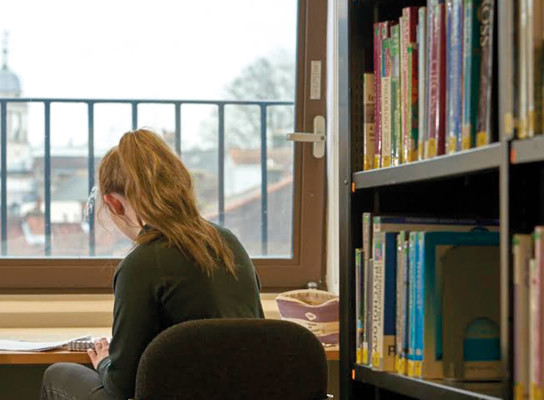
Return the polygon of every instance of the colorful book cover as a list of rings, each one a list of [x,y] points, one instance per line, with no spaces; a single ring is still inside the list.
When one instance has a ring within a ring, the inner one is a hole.
[[[447,153],[451,154],[459,150],[461,138],[462,87],[463,81],[462,77],[463,43],[463,0],[448,0],[448,42],[447,56],[448,72],[448,89],[447,93],[448,109],[448,118],[447,139],[446,143],[447,149]]]
[[[396,290],[397,295],[396,302],[396,356],[395,369],[398,374],[407,374],[407,360],[408,344],[407,335],[408,309],[409,259],[409,232],[405,231],[400,231],[397,237],[397,266],[396,279],[397,277]]]
[[[389,21],[381,23],[381,39],[382,43],[381,54],[381,113],[381,145],[382,149],[381,154],[381,167],[391,167],[391,161],[392,118],[391,73],[391,38],[390,31],[391,25]]]
[[[493,61],[494,14],[494,0],[482,0],[479,14],[480,20],[481,65],[479,95],[479,100],[477,122],[477,129],[476,146],[483,146],[490,143],[492,131],[491,125],[492,105]]]
[[[402,117],[402,131],[403,139],[402,143],[403,155],[403,162],[409,162],[416,161],[418,157],[418,135],[419,131],[418,110],[418,50],[418,7],[407,7],[402,10],[403,14],[401,18],[402,24],[402,42],[404,43],[402,49],[402,84],[403,88],[402,101],[402,106],[403,110]]]
[[[374,237],[374,277],[373,302],[374,306],[373,323],[372,366],[376,370],[393,372],[395,369],[395,347],[396,309],[396,270],[397,266],[396,257],[397,232],[383,232]]]
[[[480,23],[478,15],[481,8],[482,0],[464,0],[463,43],[463,98],[462,121],[462,130],[461,149],[466,150],[475,147],[476,143],[478,100],[478,96],[480,85],[481,53],[480,36]]]
[[[418,232],[419,250],[420,254],[416,266],[416,332],[416,355],[422,353],[420,378],[428,379],[442,379],[445,369],[447,374],[454,373],[450,378],[474,380],[499,379],[501,371],[499,327],[500,303],[499,267],[500,263],[499,232]],[[469,286],[475,290],[464,291],[463,287]],[[471,276],[475,279],[464,280],[464,276]]]
[[[513,376],[514,374],[514,400],[529,400],[530,379],[529,374],[529,345],[530,341],[529,332],[529,317],[530,309],[529,286],[529,263],[533,254],[531,235],[525,234],[515,234],[512,241],[514,270],[514,362]]]
[[[356,360],[357,364],[362,362],[362,339],[364,326],[363,315],[363,285],[364,283],[363,278],[362,255],[362,249],[358,248],[355,251],[355,282],[356,280],[355,292],[356,325],[355,340]]]
[[[418,11],[417,43],[418,53],[418,94],[418,143],[417,147],[418,151],[418,160],[424,159],[425,153],[425,145],[427,138],[427,105],[428,93],[426,89],[427,87],[427,11],[426,7],[420,7]]]
[[[364,134],[363,141],[364,139],[363,170],[368,170],[373,169],[375,145],[375,101],[374,92],[375,88],[374,75],[373,73],[365,73],[363,78],[364,80],[363,96],[364,116],[363,114],[364,122]]]
[[[407,162],[408,136],[407,103],[408,105],[407,95],[408,91],[407,87],[408,71],[408,53],[407,51],[408,45],[407,24],[405,14],[403,8],[403,13],[399,19],[400,35],[400,59],[401,67],[400,65],[401,99],[401,140],[402,144],[401,161],[403,164]]]
[[[374,23],[373,52],[374,69],[375,97],[375,137],[374,160],[373,168],[381,168],[382,139],[381,106],[381,87],[382,65],[382,37],[381,33],[382,29],[382,23]]]
[[[391,82],[391,165],[396,166],[400,165],[401,157],[401,95],[400,91],[401,87],[400,70],[400,26],[397,24],[391,26],[390,52]]]

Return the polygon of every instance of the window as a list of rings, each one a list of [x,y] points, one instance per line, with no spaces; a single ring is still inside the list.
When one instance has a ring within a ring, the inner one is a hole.
[[[103,12],[106,3],[95,2],[92,9],[80,10],[78,4],[60,0],[44,3],[29,0],[10,3],[0,22],[6,29],[0,83],[0,223],[1,253],[0,266],[8,288],[45,288],[108,289],[114,266],[131,246],[107,220],[107,213],[95,213],[86,219],[83,212],[101,158],[125,131],[142,126],[152,127],[173,146],[193,173],[202,214],[210,220],[225,225],[236,233],[255,261],[266,288],[295,287],[320,280],[323,248],[324,184],[324,161],[311,156],[311,144],[294,144],[285,140],[287,132],[312,130],[313,115],[324,115],[325,92],[322,82],[320,99],[309,100],[309,62],[319,60],[324,68],[326,5],[286,0],[270,3],[249,0],[200,2],[156,2],[151,6],[134,2],[108,4],[108,13]],[[85,275],[98,269],[102,272],[91,284]],[[31,7],[40,18],[26,14]],[[29,267],[36,273],[22,275]],[[63,270],[63,280],[56,274]]]

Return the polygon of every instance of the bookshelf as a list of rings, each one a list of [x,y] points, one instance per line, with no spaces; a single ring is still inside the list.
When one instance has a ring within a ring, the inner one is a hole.
[[[511,242],[513,232],[530,232],[535,225],[544,224],[544,143],[544,136],[523,140],[509,140],[513,109],[514,83],[512,63],[513,19],[513,0],[496,0],[498,53],[498,68],[493,74],[502,84],[493,83],[497,90],[493,97],[495,141],[487,146],[392,167],[362,171],[363,93],[363,72],[372,71],[372,23],[398,17],[402,8],[408,6],[424,6],[427,1],[344,0],[337,3],[338,24],[339,84],[339,144],[343,157],[339,165],[340,193],[340,327],[341,331],[340,370],[340,391],[342,400],[368,399],[442,399],[451,400],[476,399],[489,400],[512,399],[513,337],[512,309],[513,297]],[[503,382],[479,383],[456,383],[452,381],[433,381],[412,378],[394,373],[381,372],[355,362],[355,294],[354,249],[362,246],[362,212],[422,217],[431,216],[450,218],[489,218],[500,219],[501,236],[500,243],[501,264],[500,271],[501,352],[506,378]],[[535,195],[534,182],[540,182]]]

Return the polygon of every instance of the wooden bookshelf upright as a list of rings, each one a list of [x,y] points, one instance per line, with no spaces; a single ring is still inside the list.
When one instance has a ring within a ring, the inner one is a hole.
[[[513,399],[512,381],[513,337],[512,307],[513,299],[511,240],[513,232],[529,232],[536,225],[544,223],[544,136],[522,141],[509,139],[513,129],[512,117],[514,100],[513,49],[513,0],[496,0],[498,39],[498,68],[495,73],[500,83],[494,96],[494,133],[498,140],[486,146],[394,167],[366,171],[362,171],[362,98],[363,72],[372,72],[373,22],[397,18],[405,6],[424,6],[427,1],[381,0],[339,0],[337,4],[338,21],[339,87],[339,144],[342,154],[339,171],[340,187],[340,320],[341,338],[340,367],[340,388],[342,400],[366,399],[483,400]],[[355,362],[355,294],[354,249],[362,245],[362,212],[416,216],[429,216],[459,218],[487,218],[500,219],[501,231],[501,305],[501,352],[506,378],[503,382],[487,383],[458,383],[415,379],[393,373],[379,372]]]

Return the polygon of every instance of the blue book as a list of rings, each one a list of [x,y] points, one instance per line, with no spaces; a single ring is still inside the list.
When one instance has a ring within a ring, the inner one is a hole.
[[[407,334],[408,346],[407,356],[408,364],[408,375],[416,377],[416,370],[417,362],[415,354],[416,340],[416,306],[415,302],[416,296],[416,287],[414,283],[416,282],[417,247],[417,232],[409,232],[409,260],[410,268],[408,272],[409,281],[408,292],[408,336]]]
[[[372,325],[373,332],[372,349],[372,367],[377,370],[394,372],[395,368],[395,342],[396,320],[396,300],[397,238],[398,233],[394,232],[383,232],[374,236],[373,308]]]
[[[443,267],[447,258],[464,251],[471,251],[475,258],[479,256],[478,250],[482,247],[490,246],[498,249],[500,238],[500,233],[496,232],[476,231],[478,232],[419,232],[417,243],[419,254],[416,264],[415,285],[416,305],[415,360],[419,362],[416,376],[427,379],[440,379],[444,377],[443,368],[443,289],[444,285],[443,274]],[[448,312],[455,308],[455,304],[450,304]],[[462,354],[463,350],[457,347],[456,352]],[[469,293],[463,294],[468,297],[474,294]]]
[[[447,0],[448,9],[447,20],[447,51],[446,55],[448,76],[447,81],[447,136],[446,145],[448,153],[453,153],[459,150],[461,141],[462,89],[463,81],[462,77],[463,57],[463,0]]]

